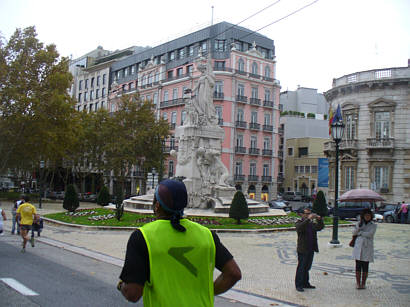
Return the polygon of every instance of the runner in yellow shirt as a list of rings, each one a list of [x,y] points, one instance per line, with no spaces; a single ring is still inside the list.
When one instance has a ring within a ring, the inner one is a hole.
[[[17,220],[20,220],[20,232],[21,236],[23,239],[22,248],[21,252],[25,252],[25,250],[26,244],[29,239],[28,235],[33,223],[33,221],[37,221],[38,217],[37,212],[36,214],[36,209],[33,205],[29,203],[29,197],[24,195],[23,200],[24,198],[24,203],[19,206],[17,210],[17,214],[16,216]],[[34,238],[31,238],[31,244],[33,248],[34,246]]]

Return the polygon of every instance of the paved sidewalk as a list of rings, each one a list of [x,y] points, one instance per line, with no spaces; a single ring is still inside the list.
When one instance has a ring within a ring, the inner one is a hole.
[[[355,290],[354,262],[351,258],[352,249],[346,245],[351,239],[351,228],[339,228],[339,239],[344,245],[340,248],[330,248],[328,244],[332,235],[332,229],[325,229],[319,233],[319,245],[320,253],[316,254],[311,272],[311,283],[318,287],[313,290],[308,290],[302,293],[295,291],[294,278],[297,262],[296,251],[296,235],[294,231],[267,233],[220,233],[219,237],[232,253],[241,267],[243,278],[228,295],[235,295],[231,298],[244,302],[245,298],[256,299],[246,303],[258,306],[286,306],[286,302],[307,306],[410,306],[410,225],[392,224],[383,223],[378,225],[375,240],[375,263],[370,264],[367,290]],[[50,225],[46,224],[42,236],[45,242],[55,240],[67,246],[72,246],[81,251],[102,255],[102,261],[118,261],[120,266],[124,258],[127,241],[132,231],[114,231],[84,230],[70,227]],[[59,204],[43,204],[44,209],[39,209],[40,214],[63,211],[61,203]],[[7,215],[11,220],[11,215],[8,204],[2,203]],[[11,228],[11,221],[7,220],[4,225],[8,232]],[[259,300],[246,294],[253,293],[261,296]],[[93,206],[93,204],[81,204],[81,207]],[[265,296],[274,300],[264,300]],[[240,298],[243,293],[244,298]]]

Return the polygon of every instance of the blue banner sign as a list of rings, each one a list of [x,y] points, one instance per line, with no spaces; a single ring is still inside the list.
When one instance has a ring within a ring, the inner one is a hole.
[[[318,187],[328,187],[329,175],[329,165],[328,158],[319,158],[318,161]]]

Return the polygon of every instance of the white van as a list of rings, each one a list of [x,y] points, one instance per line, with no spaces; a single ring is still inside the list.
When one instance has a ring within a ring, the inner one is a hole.
[[[302,199],[302,194],[300,192],[286,191],[288,192],[284,192],[283,197],[284,200],[293,201],[301,201]]]

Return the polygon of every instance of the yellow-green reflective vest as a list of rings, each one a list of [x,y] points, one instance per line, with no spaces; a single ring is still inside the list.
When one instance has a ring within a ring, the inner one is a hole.
[[[182,218],[179,222],[186,228],[186,232],[179,232],[172,227],[169,220],[158,220],[147,224],[140,228],[146,242],[149,256],[150,274],[150,280],[145,283],[143,294],[144,307],[160,307],[164,306],[175,307],[184,307],[201,306],[206,307],[214,305],[213,271],[215,266],[215,244],[210,230],[198,224]]]

